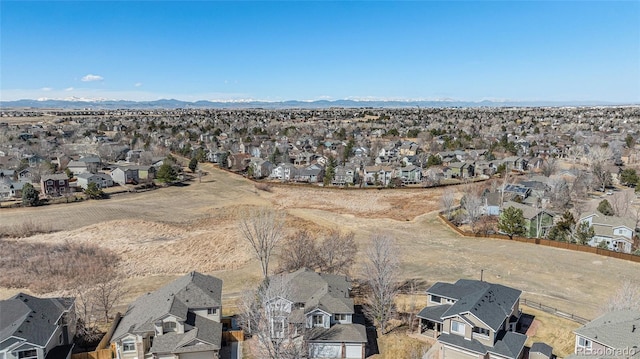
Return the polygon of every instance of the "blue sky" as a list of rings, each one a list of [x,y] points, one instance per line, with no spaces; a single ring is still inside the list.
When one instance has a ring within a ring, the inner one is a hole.
[[[393,99],[520,100],[640,102],[640,1],[530,1],[449,1],[376,2],[362,1],[333,2],[217,1],[172,2],[168,1],[1,1],[0,6],[0,100],[74,97],[137,100],[172,98],[184,100],[242,100]]]

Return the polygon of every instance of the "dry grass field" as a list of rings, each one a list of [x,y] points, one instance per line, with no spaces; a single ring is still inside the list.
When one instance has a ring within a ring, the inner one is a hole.
[[[479,278],[482,268],[485,280],[515,287],[522,290],[524,297],[556,307],[561,311],[591,318],[598,314],[601,306],[626,278],[640,278],[640,264],[589,254],[502,240],[461,237],[441,223],[435,213],[439,206],[441,189],[371,190],[350,190],[284,186],[274,186],[270,192],[257,190],[252,182],[204,164],[204,170],[209,171],[200,184],[197,180],[185,186],[164,188],[148,192],[114,195],[112,199],[23,209],[0,209],[0,232],[4,226],[14,226],[28,220],[41,223],[55,232],[18,239],[27,243],[91,243],[111,250],[121,257],[118,268],[129,291],[122,305],[141,294],[157,288],[186,272],[196,270],[222,277],[224,281],[224,295],[231,301],[243,288],[257,282],[261,271],[236,229],[237,220],[250,206],[267,205],[287,210],[287,228],[305,227],[316,232],[333,228],[354,232],[359,248],[364,248],[373,233],[387,233],[396,237],[402,256],[402,278],[420,280],[425,287],[437,281],[454,281],[460,278]],[[21,288],[2,288],[0,297],[7,297]]]

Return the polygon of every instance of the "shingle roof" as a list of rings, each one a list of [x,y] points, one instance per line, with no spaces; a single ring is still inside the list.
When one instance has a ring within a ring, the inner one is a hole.
[[[438,338],[438,342],[446,344],[484,355],[488,352],[494,353],[507,358],[514,359],[518,358],[520,353],[522,350],[527,339],[527,336],[519,333],[511,332],[505,332],[502,338],[498,338],[498,339],[493,347],[486,346],[475,339],[467,340],[462,336],[451,334],[442,333]]]
[[[285,280],[291,288],[291,292],[287,295],[287,299],[295,303],[305,303],[305,314],[317,308],[319,308],[331,314],[339,313],[344,314],[354,314],[353,301],[349,296],[350,283],[345,276],[317,273],[306,268],[285,275]]]
[[[574,332],[579,335],[607,346],[614,349],[620,349],[627,348],[640,344],[640,311],[625,310],[621,311],[616,311],[605,314],[595,319],[582,327],[578,328]]]
[[[444,322],[442,321],[442,315],[452,306],[448,304],[441,305],[424,307],[417,315],[417,317],[440,323]]]
[[[549,358],[551,358],[552,354],[553,348],[545,343],[540,342],[536,342],[532,344],[532,345],[529,352],[532,353],[540,353],[544,355]]]
[[[460,279],[451,287],[446,287],[449,297],[458,300],[441,316],[444,318],[455,316],[464,313],[470,313],[486,324],[496,332],[505,320],[511,313],[515,304],[521,295],[521,291],[501,285],[481,281]],[[436,294],[431,287],[427,292]]]
[[[40,298],[20,293],[9,299],[0,301],[0,342],[7,338],[14,336],[22,338],[28,342],[38,346],[45,346],[57,328],[56,322],[65,311],[71,310],[74,300],[73,298]]]
[[[187,320],[188,308],[205,308],[221,306],[222,280],[196,272],[192,272],[179,278],[154,292],[139,297],[128,309],[115,331],[112,340],[116,340],[128,333],[154,331],[154,322],[158,319],[170,314]]]
[[[341,324],[339,325],[335,325],[328,329],[316,327],[310,330],[305,336],[307,340],[312,341],[345,342],[366,343],[367,341],[366,328],[361,324]]]

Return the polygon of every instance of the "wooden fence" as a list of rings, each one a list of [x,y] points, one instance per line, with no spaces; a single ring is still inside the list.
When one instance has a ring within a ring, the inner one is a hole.
[[[107,348],[109,349],[94,350],[96,351],[72,354],[71,358],[74,359],[111,359],[115,357],[113,352],[111,348]]]
[[[640,263],[640,256],[631,254],[613,251],[605,249],[572,243],[562,242],[539,238],[528,238],[515,236],[511,238],[508,236],[500,234],[488,234],[474,233],[463,231],[444,217],[441,212],[438,217],[453,230],[462,236],[468,237],[500,239],[546,246],[571,250],[590,253]]]
[[[72,354],[71,359],[111,359],[116,357],[115,349],[110,343],[112,337],[119,322],[121,318],[121,313],[117,312],[115,316],[113,321],[109,329],[105,335],[101,340],[95,350],[91,352],[84,352],[80,353]]]
[[[228,342],[226,343],[233,342],[240,342],[244,341],[244,332],[241,330],[230,330],[228,331],[223,331],[222,334],[223,341]]]

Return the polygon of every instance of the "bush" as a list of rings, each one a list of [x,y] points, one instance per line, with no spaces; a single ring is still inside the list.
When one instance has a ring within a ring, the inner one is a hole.
[[[256,189],[267,192],[272,192],[272,186],[267,183],[256,183],[255,186]]]

